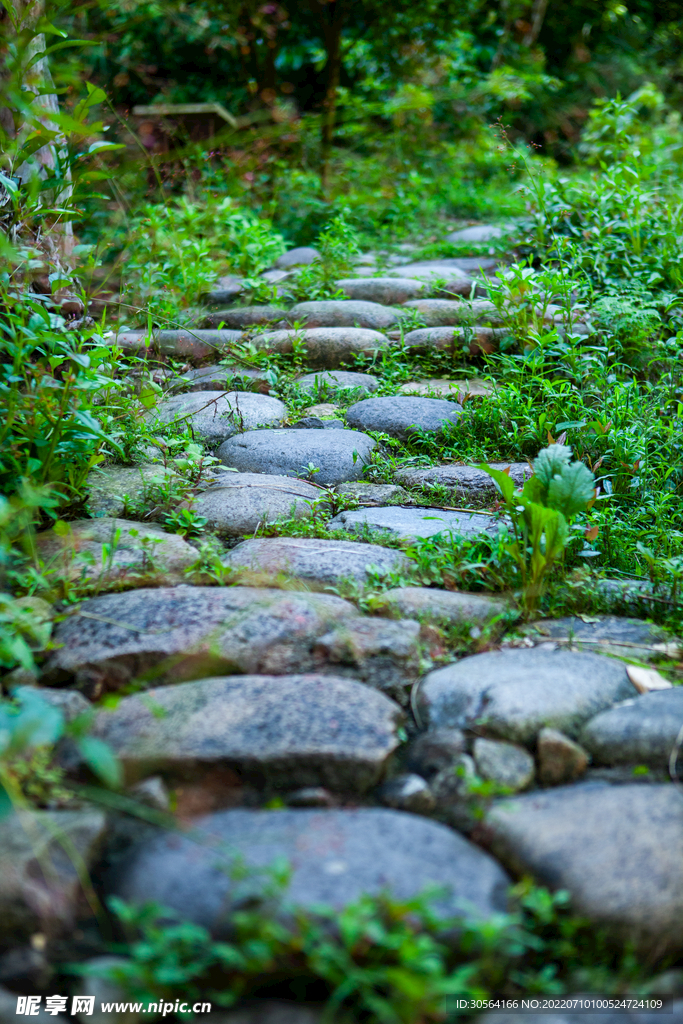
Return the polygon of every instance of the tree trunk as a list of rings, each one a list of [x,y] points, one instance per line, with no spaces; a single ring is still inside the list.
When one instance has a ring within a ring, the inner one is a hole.
[[[548,4],[548,0],[534,0],[531,13],[530,24],[530,28],[523,38],[523,45],[530,47],[536,43],[542,27]]]
[[[343,0],[329,0],[329,3],[317,3],[321,19],[322,35],[327,57],[325,68],[325,94],[323,105],[321,128],[321,184],[323,193],[326,197],[329,191],[330,159],[335,126],[337,101],[341,70],[341,34],[346,14]]]
[[[39,118],[49,131],[59,132],[58,128],[50,118],[50,113],[59,113],[59,104],[49,66],[48,57],[44,55],[34,62],[20,86],[34,94],[32,105],[45,111],[45,115]],[[36,27],[45,14],[45,0],[12,0],[13,16],[6,19],[5,26],[9,29],[8,20],[17,36],[26,33],[29,39],[24,56],[26,63],[39,54],[45,54],[46,46],[44,34],[35,32]],[[20,180],[27,180],[32,174],[39,173],[46,177],[54,171],[57,163],[59,139],[40,148],[33,156],[31,162],[25,162],[13,171]],[[59,248],[63,257],[70,258],[73,247],[73,228],[70,221],[64,221],[55,226],[55,231],[59,237]],[[73,190],[69,184],[60,194],[60,205],[67,204]],[[70,170],[66,170],[66,179],[71,180]],[[21,139],[22,128],[20,124],[18,134]],[[36,168],[36,162],[41,170]]]

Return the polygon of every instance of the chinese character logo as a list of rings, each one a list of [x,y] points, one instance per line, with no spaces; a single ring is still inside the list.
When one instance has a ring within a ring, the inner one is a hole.
[[[41,996],[19,996],[17,999],[16,1015],[38,1015],[40,1010]]]
[[[74,996],[72,1002],[72,1015],[80,1014],[89,1015],[93,1015],[95,996]]]

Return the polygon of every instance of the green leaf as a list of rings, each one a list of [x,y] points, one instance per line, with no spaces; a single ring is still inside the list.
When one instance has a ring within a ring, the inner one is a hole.
[[[0,820],[10,815],[13,811],[13,804],[9,794],[0,781]]]
[[[78,749],[87,764],[102,781],[111,788],[119,788],[123,781],[123,774],[120,762],[109,746],[103,740],[90,736],[84,736],[76,741]]]
[[[541,451],[533,464],[534,474],[547,490],[554,476],[561,473],[564,467],[568,466],[572,455],[572,449],[568,446],[553,444]]]
[[[493,469],[486,463],[480,464],[476,467],[487,473],[494,481],[498,486],[506,503],[511,505],[514,501],[515,484],[509,475],[500,470]]]
[[[577,461],[565,467],[560,475],[555,475],[550,483],[547,500],[549,506],[561,512],[568,518],[586,509],[593,496],[595,485],[593,473],[582,463]]]

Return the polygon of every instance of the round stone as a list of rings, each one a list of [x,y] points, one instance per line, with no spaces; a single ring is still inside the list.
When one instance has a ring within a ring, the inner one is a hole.
[[[309,265],[320,258],[320,252],[313,247],[302,246],[293,248],[282,255],[275,261],[275,267],[279,269],[286,269],[299,266]]]
[[[427,287],[424,282],[410,278],[389,277],[366,277],[342,279],[336,282],[337,286],[343,290],[350,299],[373,302],[385,305],[399,304],[418,297],[426,291]]]
[[[483,594],[464,593],[421,587],[403,587],[383,592],[377,606],[377,610],[402,617],[440,624],[470,623],[482,625],[507,612],[508,608],[505,602]]]
[[[233,345],[241,340],[242,336],[241,331],[231,330],[198,330],[158,330],[154,332],[154,348],[163,355],[180,356],[196,363],[211,357],[218,358]]]
[[[494,304],[487,300],[477,300],[470,302],[436,298],[407,301],[401,307],[405,309],[415,309],[428,328],[442,327],[473,324],[482,319],[493,322],[500,321],[500,315]],[[441,336],[431,333],[432,344],[435,345]],[[414,337],[418,332],[409,332],[405,337],[413,336],[413,344],[418,343]]]
[[[287,414],[286,406],[278,399],[269,396],[246,392],[229,392],[224,395],[211,390],[176,395],[166,400],[150,415],[150,419],[165,424],[184,420],[203,441],[211,445],[217,445],[241,431],[248,431],[260,426],[272,426],[283,422]]]
[[[300,390],[311,394],[332,392],[342,389],[362,390],[363,394],[373,393],[378,387],[380,382],[378,378],[370,374],[339,370],[334,371],[324,371],[308,374],[302,377],[296,382]]]
[[[190,769],[219,765],[237,770],[243,778],[283,787],[324,785],[336,789],[363,792],[378,781],[386,761],[399,742],[395,729],[403,717],[398,705],[381,693],[356,681],[331,675],[308,675],[219,677],[155,688],[145,694],[125,697],[114,709],[98,712],[94,733],[109,744],[122,763],[129,783],[157,771],[186,775]]]
[[[311,511],[311,502],[320,497],[321,490],[301,480],[296,480],[291,477],[256,473],[224,473],[225,481],[204,491],[195,498],[192,507],[193,511],[207,519],[207,528],[221,536],[241,536],[248,533],[253,533],[260,524],[269,523],[282,519],[310,517]]]
[[[359,509],[341,512],[329,522],[330,528],[344,529],[350,532],[364,532],[368,530],[386,531],[401,539],[412,540],[421,537],[429,537],[444,533],[450,533],[459,536],[476,536],[488,533],[497,533],[498,523],[493,517],[481,514],[445,510],[441,508],[406,508],[395,505]]]
[[[374,440],[357,431],[341,429],[330,430],[322,429],[299,430],[292,428],[281,430],[260,430],[234,436],[219,446],[218,455],[222,462],[243,472],[275,474],[306,477],[310,475],[316,484],[332,486],[345,481],[359,479],[376,445]]]
[[[400,318],[400,311],[374,302],[347,300],[316,300],[298,303],[289,312],[290,322],[303,321],[308,328],[325,327],[356,327],[382,331],[396,324]]]
[[[634,696],[636,692],[623,664],[605,656],[536,648],[503,650],[476,655],[428,673],[420,686],[420,717],[432,727],[476,728],[496,737],[524,744],[534,743],[540,730],[545,727],[555,728],[573,737],[587,720],[617,702]]]
[[[438,261],[423,261],[396,267],[388,272],[389,276],[400,278],[411,278],[424,283],[432,288],[438,286],[439,290],[451,294],[456,294],[466,296],[470,295],[474,282],[471,277],[459,268],[450,264],[445,264]]]
[[[506,227],[505,229],[501,227],[492,225],[475,225],[470,227],[455,231],[446,236],[446,241],[455,245],[470,242],[476,243],[489,241],[501,238],[512,229],[512,225]]]
[[[199,326],[207,328],[213,328],[221,325],[228,329],[241,330],[280,321],[287,321],[288,315],[284,309],[270,305],[258,306],[251,306],[235,307],[211,312],[202,317]]]
[[[497,498],[500,493],[492,478],[484,471],[472,466],[453,464],[446,464],[425,469],[411,468],[399,470],[395,475],[396,481],[406,486],[418,488],[424,491],[437,487],[444,487],[454,491],[456,495],[466,500],[489,500]],[[517,463],[491,462],[491,468],[508,472],[510,477],[517,487],[523,486],[525,480],[533,474],[529,463]]]
[[[476,325],[458,326],[426,327],[409,332],[404,335],[404,343],[408,348],[416,350],[431,350],[450,352],[454,355],[467,351],[472,355],[494,352],[499,341],[509,333],[505,328]],[[437,310],[435,318],[441,318],[442,312]],[[422,318],[429,321],[431,317],[431,312]]]
[[[381,546],[356,542],[286,537],[247,540],[233,549],[224,563],[234,570],[244,569],[270,575],[283,573],[305,581],[312,589],[322,589],[351,580],[364,585],[375,574],[385,575],[410,571],[412,562],[399,551]]]
[[[379,431],[404,440],[408,438],[418,430],[441,434],[445,424],[455,424],[462,413],[462,407],[457,403],[439,399],[403,396],[364,399],[347,409],[347,421],[350,426],[364,431],[368,430]]]
[[[266,394],[270,389],[270,382],[265,376],[263,371],[235,365],[227,366],[217,364],[187,371],[173,380],[174,389],[182,389],[190,392],[199,391],[205,391],[254,390]]]
[[[506,911],[509,878],[493,858],[446,826],[408,813],[382,808],[336,809],[230,810],[212,814],[200,823],[208,841],[197,843],[196,838],[167,832],[144,841],[127,855],[107,881],[106,891],[133,903],[154,901],[177,912],[181,917],[211,929],[214,934],[229,935],[231,897],[238,894],[244,900],[244,881],[235,881],[230,862],[249,868],[269,865],[278,859],[290,865],[285,905],[309,908],[322,904],[341,909],[365,896],[389,892],[399,901],[410,900],[438,882],[440,894],[433,904],[433,912],[451,923],[454,916],[465,912],[470,919]],[[225,851],[222,869],[217,868],[218,851]]]
[[[478,737],[474,743],[473,754],[477,773],[486,780],[516,792],[526,789],[534,780],[535,766],[533,757],[524,749],[514,744]]]
[[[581,734],[580,741],[598,763],[606,765],[641,764],[656,768],[668,768],[671,757],[683,727],[683,688],[675,687],[668,690],[654,691],[632,699],[599,714],[586,724]],[[683,752],[677,751],[677,767],[679,776],[683,777]]]
[[[371,354],[389,345],[389,339],[378,331],[365,328],[345,327],[316,327],[311,329],[297,330],[291,329],[266,332],[253,338],[252,343],[258,350],[288,353],[293,351],[295,342],[303,342],[306,350],[306,361],[310,367],[335,368],[350,360],[357,354]]]

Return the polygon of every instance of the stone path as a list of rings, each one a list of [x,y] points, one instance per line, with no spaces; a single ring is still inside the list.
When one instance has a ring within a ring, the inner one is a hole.
[[[511,595],[457,592],[425,583],[411,546],[420,538],[497,536],[496,488],[483,470],[455,463],[429,465],[419,455],[389,471],[392,444],[457,432],[465,401],[495,402],[499,393],[493,381],[435,378],[397,381],[377,363],[372,373],[353,370],[353,354],[387,353],[409,323],[404,343],[415,350],[493,350],[503,333],[494,304],[477,296],[496,259],[465,258],[396,264],[374,277],[375,261],[359,261],[357,275],[337,282],[347,299],[303,301],[291,307],[240,305],[240,280],[222,282],[205,304],[230,304],[199,316],[196,330],[121,333],[126,350],[165,353],[194,364],[164,378],[164,394],[148,419],[160,436],[135,466],[103,465],[89,475],[88,517],[38,535],[38,551],[83,591],[84,600],[63,607],[38,684],[47,701],[75,715],[95,705],[94,732],[120,756],[128,787],[141,784],[168,808],[170,792],[193,791],[199,841],[146,826],[113,835],[99,811],[43,811],[44,825],[62,826],[95,874],[102,894],[161,903],[223,936],[234,886],[229,869],[237,857],[260,869],[285,856],[292,868],[288,896],[303,908],[322,901],[340,909],[362,894],[390,890],[406,900],[432,885],[442,888],[439,914],[462,911],[488,917],[507,909],[511,882],[527,873],[540,883],[569,891],[575,909],[649,956],[683,953],[683,798],[669,776],[683,773],[683,690],[668,686],[667,659],[679,657],[679,641],[641,619],[577,615],[515,627],[518,612]],[[57,856],[54,885],[37,899],[28,847],[15,841],[11,819],[0,820],[0,904],[20,944],[45,925],[67,931],[79,915],[77,884]],[[163,455],[163,427],[183,423],[220,464],[204,466],[175,511],[201,517],[218,545],[208,560],[201,541],[169,532],[155,515],[155,494],[183,479],[182,459]],[[291,391],[279,392],[274,376],[221,357],[237,341],[280,354],[305,344],[305,366]],[[268,279],[276,283],[317,256],[305,246],[282,256]],[[502,237],[503,229],[487,226],[453,234],[454,244]],[[493,462],[520,486],[532,471],[528,463]],[[287,1017],[275,1004],[273,1024],[312,1024],[317,1015]],[[481,640],[480,652],[457,659],[453,644]],[[252,1024],[272,1020],[265,1005]],[[274,795],[287,809],[267,809]]]

